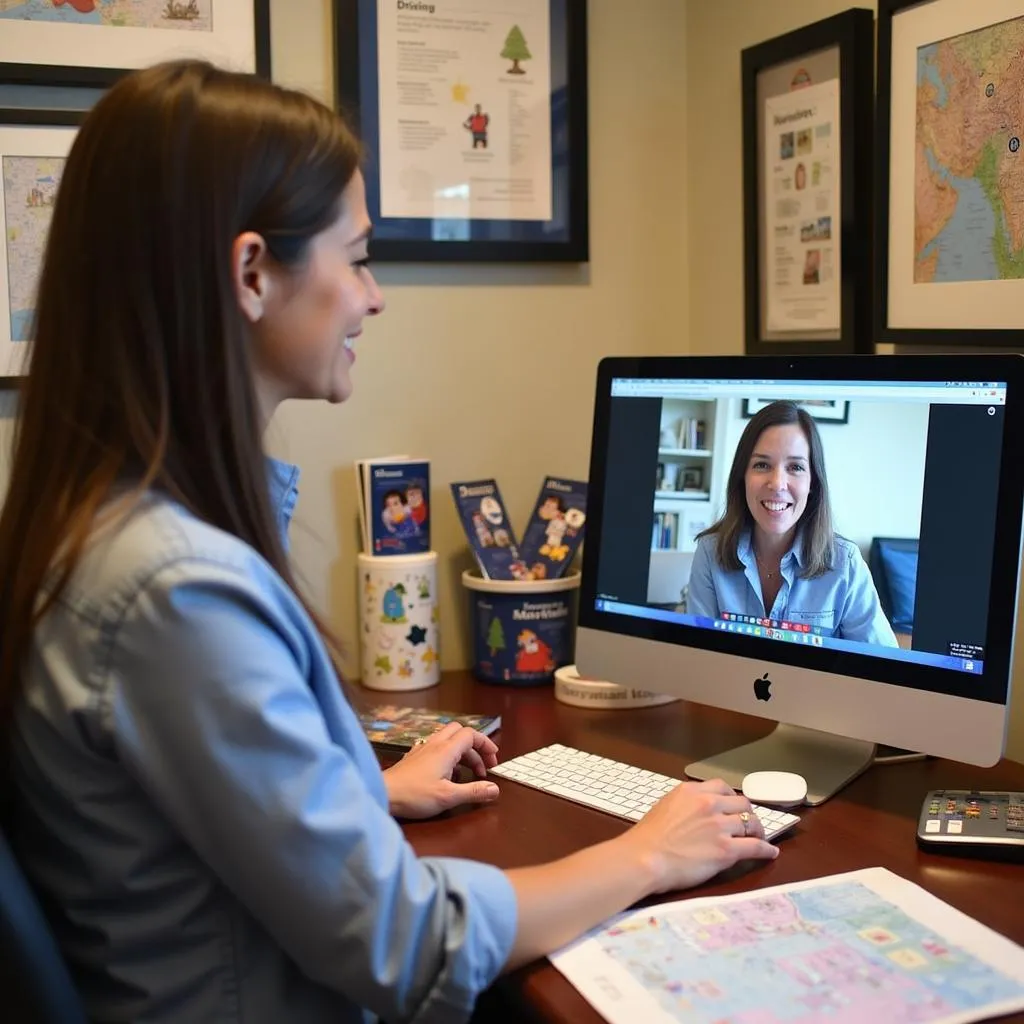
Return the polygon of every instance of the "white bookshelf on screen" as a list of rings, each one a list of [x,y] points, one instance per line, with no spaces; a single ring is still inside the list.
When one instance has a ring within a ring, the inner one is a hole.
[[[695,398],[665,398],[662,407],[652,529],[651,599],[661,602],[676,600],[688,576],[697,534],[712,524],[721,511],[714,496],[723,494],[729,468],[727,455],[724,451],[723,407],[726,403]]]

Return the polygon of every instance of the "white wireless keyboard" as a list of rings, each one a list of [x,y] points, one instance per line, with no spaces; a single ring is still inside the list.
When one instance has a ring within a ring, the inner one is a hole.
[[[490,769],[490,773],[634,822],[640,820],[653,804],[683,781],[559,744],[554,744],[511,759]],[[753,804],[753,809],[762,823],[766,839],[773,841],[800,821],[799,815]]]

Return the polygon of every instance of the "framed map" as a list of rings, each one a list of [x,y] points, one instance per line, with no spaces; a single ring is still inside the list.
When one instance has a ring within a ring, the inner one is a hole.
[[[15,109],[0,111],[0,237],[4,243],[0,247],[0,386],[10,386],[28,371],[26,351],[34,312],[36,290],[55,200],[67,156],[83,111],[30,111]]]
[[[104,85],[111,70],[120,73],[169,59],[194,56],[234,70],[270,76],[269,0],[0,0],[0,63],[4,64],[4,80],[28,84],[89,86]]]
[[[1024,0],[989,0],[981,5],[957,0],[879,0],[878,140],[877,271],[876,334],[880,342],[1020,347],[1024,325],[1024,75]]]

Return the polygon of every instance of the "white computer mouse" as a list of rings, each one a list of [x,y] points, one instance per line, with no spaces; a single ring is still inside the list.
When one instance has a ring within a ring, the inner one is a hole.
[[[802,803],[807,795],[807,782],[800,774],[781,771],[758,771],[747,774],[742,780],[742,792],[752,803],[775,807],[791,807]]]

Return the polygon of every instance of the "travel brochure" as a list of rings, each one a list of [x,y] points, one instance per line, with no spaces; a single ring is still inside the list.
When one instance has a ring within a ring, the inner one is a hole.
[[[586,482],[548,476],[544,480],[521,543],[517,539],[497,483],[493,478],[450,484],[460,520],[483,577],[487,579],[527,581],[560,578],[571,564],[583,539],[586,516],[587,486]]]
[[[430,460],[402,455],[355,461],[355,467],[363,551],[376,556],[386,556],[415,554],[431,551],[429,502]]]

